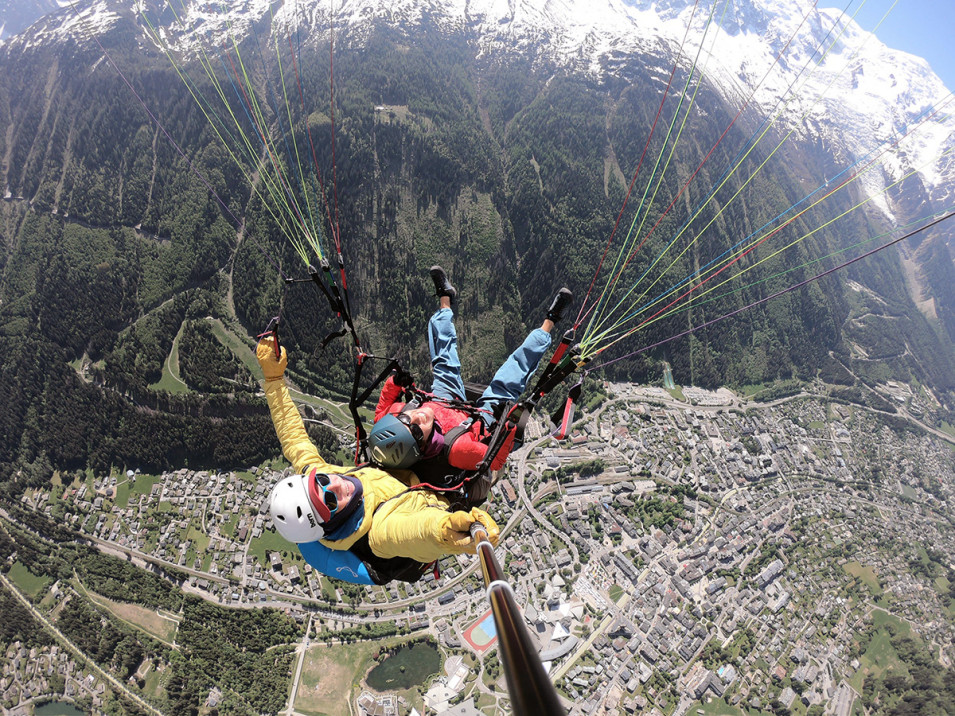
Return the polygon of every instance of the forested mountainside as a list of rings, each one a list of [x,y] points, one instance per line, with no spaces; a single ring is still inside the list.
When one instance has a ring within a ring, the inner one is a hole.
[[[0,206],[0,325],[5,403],[0,412],[0,461],[4,472],[42,480],[51,469],[249,465],[277,451],[249,350],[255,337],[280,310],[294,379],[304,391],[340,396],[350,390],[353,360],[344,340],[321,349],[322,339],[340,324],[312,285],[283,283],[275,266],[294,278],[307,274],[165,57],[146,41],[138,17],[127,12],[96,41],[7,42],[0,57],[0,146],[6,198]],[[452,32],[424,21],[413,33],[379,22],[351,36],[346,26],[336,38],[334,124],[329,101],[329,45],[320,35],[301,43],[299,63],[309,125],[323,175],[334,176],[351,303],[368,351],[402,357],[419,376],[428,375],[424,326],[434,306],[427,268],[442,263],[461,290],[458,323],[466,379],[484,379],[540,316],[557,287],[564,284],[585,295],[650,132],[673,59],[664,53],[618,57],[610,75],[579,74],[527,52],[482,52],[464,28]],[[933,296],[943,308],[932,323],[913,301],[904,263],[889,249],[846,270],[684,338],[607,368],[601,375],[638,381],[660,380],[660,359],[670,362],[677,382],[708,386],[820,377],[843,387],[892,379],[918,383],[936,392],[943,415],[955,385],[950,296]],[[754,269],[748,286],[651,325],[612,349],[618,357],[742,307],[834,264],[810,262],[885,230],[880,213],[856,211],[829,226],[822,225],[860,201],[851,187],[791,224],[775,246],[761,247],[746,260],[754,263],[791,238],[824,226],[792,250]],[[683,276],[727,249],[840,170],[824,139],[791,142],[747,185],[746,175],[729,177],[725,192],[741,196],[721,213],[719,204],[704,209],[714,221],[701,241],[677,259],[672,275]],[[666,179],[648,214],[652,226],[737,112],[705,83]],[[668,214],[623,274],[631,283],[647,270],[705,188],[681,196],[682,215]],[[955,286],[944,242],[939,235],[914,238],[905,251],[939,254],[923,287]],[[700,186],[711,187],[753,128],[736,124],[701,171]],[[252,37],[242,51],[274,72],[273,60],[257,53]],[[667,104],[659,121],[666,123],[677,109]],[[662,138],[656,135],[648,153],[660,152]]]

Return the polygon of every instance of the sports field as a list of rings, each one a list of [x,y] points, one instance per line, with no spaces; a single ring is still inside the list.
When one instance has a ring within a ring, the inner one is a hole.
[[[475,651],[482,652],[491,647],[497,639],[496,627],[493,618],[492,610],[489,610],[466,630],[464,634],[465,639]]]

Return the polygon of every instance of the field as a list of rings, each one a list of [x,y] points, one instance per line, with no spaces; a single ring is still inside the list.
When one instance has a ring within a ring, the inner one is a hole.
[[[186,535],[186,539],[191,540],[195,546],[195,550],[200,553],[204,553],[208,548],[210,540],[209,536],[203,532],[193,524],[190,524]]]
[[[258,378],[261,374],[261,370],[255,357],[254,350],[230,330],[218,319],[211,319],[210,324],[214,334],[221,344],[228,348],[232,353],[252,374]]]
[[[170,353],[164,363],[161,378],[157,383],[149,386],[151,390],[162,391],[166,391],[174,394],[191,392],[188,386],[179,378],[178,353],[179,342],[183,332],[183,327],[180,325],[180,329],[175,338]]]
[[[259,537],[251,539],[249,543],[249,554],[254,556],[264,565],[268,565],[267,553],[275,551],[283,553],[283,562],[286,566],[292,563],[299,563],[300,568],[304,565],[304,561],[296,547],[285,540],[279,534],[266,529]]]
[[[164,685],[163,683],[164,671],[156,668],[150,668],[146,675],[145,680],[146,684],[143,690],[146,695],[157,699],[164,695]]]
[[[351,716],[351,705],[359,695],[366,675],[375,665],[373,656],[381,648],[399,644],[403,641],[398,638],[379,642],[359,642],[354,644],[330,646],[314,645],[309,648],[303,666],[301,678],[294,702],[294,711],[309,716]],[[396,692],[406,700],[409,706],[417,708],[419,713],[423,712],[423,698],[415,689]]]
[[[338,597],[337,592],[334,586],[333,580],[324,577],[320,579],[322,585],[321,590],[324,597],[331,603],[338,602]]]
[[[378,648],[377,644],[365,642],[349,645],[336,645],[332,647],[313,646],[307,651],[298,690],[295,695],[294,706],[295,711],[310,716],[350,716],[350,703],[356,695],[353,688],[363,679],[365,666]]]
[[[853,561],[845,564],[843,568],[848,574],[861,580],[868,588],[871,594],[876,597],[880,596],[883,592],[877,576],[874,570],[871,566],[863,566],[860,562]]]
[[[861,693],[864,678],[869,675],[881,675],[891,670],[896,674],[907,675],[907,670],[900,660],[897,653],[891,643],[888,631],[882,627],[891,624],[902,634],[911,633],[911,627],[905,622],[881,610],[874,610],[872,614],[873,618],[873,625],[876,630],[865,652],[860,658],[861,668],[850,678],[850,685]]]
[[[912,487],[908,485],[902,485],[902,492],[904,497],[908,498],[913,501],[918,501],[918,492]]]
[[[486,714],[497,713],[496,708],[498,701],[494,696],[477,691],[477,697],[475,703],[476,708]]]
[[[220,534],[230,539],[233,539],[235,535],[235,529],[239,520],[239,514],[231,514],[220,526]]]
[[[621,586],[617,584],[613,584],[608,591],[608,594],[611,600],[616,604],[624,594],[624,591]]]
[[[675,388],[666,390],[674,399],[682,402],[688,402],[680,386],[676,386]]]
[[[946,577],[940,576],[935,580],[934,585],[937,592],[941,595],[947,595],[951,585]],[[955,616],[955,600],[953,600],[949,607],[949,613]]]
[[[150,636],[170,646],[174,643],[179,621],[171,617],[162,616],[155,610],[134,604],[114,601],[87,590],[82,584],[78,584],[80,591],[96,604],[104,608],[117,619],[144,632]]]
[[[256,476],[252,472],[244,471],[237,471],[235,474],[237,478],[244,482],[254,485],[257,481]]]
[[[116,506],[122,509],[127,508],[130,492],[130,487],[128,479],[124,476],[117,482],[114,500]]]
[[[745,711],[736,706],[731,706],[723,699],[711,699],[704,702],[697,702],[692,705],[687,713],[692,714],[697,714],[700,710],[704,716],[758,716],[764,712],[752,709]]]
[[[135,483],[128,483],[128,498],[134,501],[138,501],[141,496],[150,494],[152,489],[155,484],[162,480],[159,476],[141,474],[136,476]]]
[[[45,590],[50,581],[48,577],[38,577],[32,574],[21,562],[17,561],[11,567],[8,573],[8,576],[14,584],[32,600]]]

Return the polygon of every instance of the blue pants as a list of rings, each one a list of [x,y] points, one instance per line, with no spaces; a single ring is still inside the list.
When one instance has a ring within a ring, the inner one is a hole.
[[[477,407],[489,412],[500,403],[515,401],[523,392],[530,377],[535,373],[544,354],[551,345],[551,335],[539,328],[532,331],[496,372],[491,382],[477,402]],[[457,351],[457,338],[453,318],[453,311],[449,308],[441,308],[429,320],[429,346],[432,364],[433,378],[432,392],[439,398],[465,400],[465,390],[461,376],[461,366]],[[488,412],[481,415],[487,425],[494,421]]]

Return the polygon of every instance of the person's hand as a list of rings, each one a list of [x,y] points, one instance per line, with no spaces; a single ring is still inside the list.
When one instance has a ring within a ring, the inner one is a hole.
[[[276,361],[275,340],[273,336],[268,336],[261,339],[256,348],[256,356],[264,374],[265,380],[269,382],[282,379],[288,360],[286,350],[283,345],[280,349],[280,358]]]
[[[402,388],[410,388],[414,386],[415,382],[413,376],[408,372],[399,367],[394,374],[393,379],[394,384]]]
[[[458,511],[449,514],[446,521],[446,528],[451,533],[445,535],[446,542],[458,549],[464,548],[470,552],[476,551],[476,543],[473,543],[470,533],[471,525],[475,523],[480,523],[487,533],[489,542],[494,546],[498,544],[500,533],[499,527],[490,515],[478,508],[472,508],[470,512]]]

